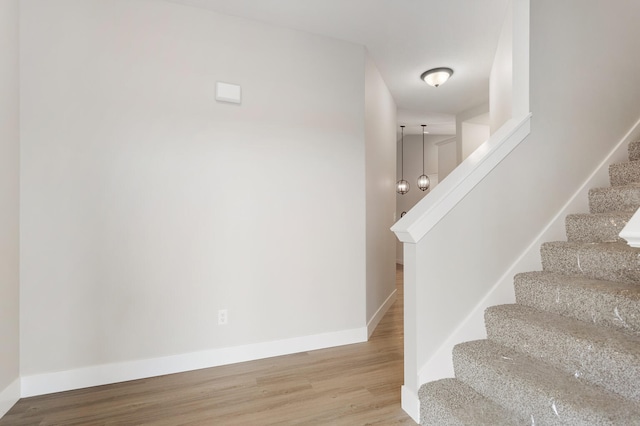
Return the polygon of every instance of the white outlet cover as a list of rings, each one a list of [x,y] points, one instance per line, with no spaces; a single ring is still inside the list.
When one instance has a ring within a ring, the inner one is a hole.
[[[221,82],[216,82],[216,100],[222,102],[226,102],[240,104],[241,102],[241,88],[239,85]]]

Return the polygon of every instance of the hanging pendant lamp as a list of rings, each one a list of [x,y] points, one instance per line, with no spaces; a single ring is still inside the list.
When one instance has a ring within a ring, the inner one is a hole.
[[[424,138],[426,125],[421,125],[423,129],[422,130],[422,143],[423,147],[422,154],[422,166],[423,174],[418,178],[417,185],[420,190],[425,191],[429,189],[430,185],[430,181],[429,177],[425,173],[425,143]]]
[[[403,164],[404,160],[403,149],[403,139],[404,125],[401,126],[401,130],[402,132],[401,141],[401,180],[397,182],[396,187],[396,192],[401,195],[406,194],[409,190],[409,184],[403,177]]]

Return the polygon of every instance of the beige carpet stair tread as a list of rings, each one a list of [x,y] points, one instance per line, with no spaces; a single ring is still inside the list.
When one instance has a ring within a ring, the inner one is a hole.
[[[544,311],[576,319],[601,326],[619,329],[636,334],[640,334],[640,286],[634,284],[590,279],[579,276],[569,276],[559,273],[539,271],[520,273],[514,277],[515,293],[517,303],[535,308]]]
[[[640,425],[640,405],[627,400],[533,358],[487,340],[459,344],[454,348],[453,355],[456,377],[486,397],[502,406],[511,407],[519,412],[528,414],[533,425]]]
[[[602,213],[616,211],[620,211],[635,212],[640,206],[640,183],[634,183],[630,184],[611,187],[596,188],[589,190],[589,205],[591,213]]]
[[[606,328],[585,322],[540,311],[536,309],[516,304],[489,307],[485,313],[485,321],[489,340],[531,356],[575,376],[603,387],[626,398],[640,402],[640,355],[640,336]]]
[[[617,186],[640,182],[640,161],[628,161],[630,162],[619,163],[610,165],[609,168],[610,184],[613,186]]]
[[[640,160],[640,141],[634,141],[630,143],[629,142],[628,151],[628,156],[630,161],[635,161]]]
[[[422,386],[419,392],[420,399],[424,402],[421,406],[421,418],[430,419],[428,423],[423,423],[424,426],[440,426],[444,425],[453,426],[511,426],[527,424],[526,420],[516,416],[475,391],[470,387],[458,380],[451,378],[428,383]]]
[[[619,237],[619,234],[632,216],[634,212],[609,212],[592,214],[585,213],[568,215],[565,219],[565,228],[568,241],[575,242],[620,242],[624,241]]]
[[[582,243],[557,241],[544,243],[541,247],[541,252],[543,271],[558,272],[570,275],[580,275],[588,278],[640,284],[640,249],[630,247],[624,243]]]

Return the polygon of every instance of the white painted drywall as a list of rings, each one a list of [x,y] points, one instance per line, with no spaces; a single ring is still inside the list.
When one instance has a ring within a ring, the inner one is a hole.
[[[364,71],[366,54],[361,46],[161,1],[28,0],[21,2],[22,176],[22,232],[21,371],[25,376],[223,348],[366,328]],[[237,84],[242,87],[242,105],[215,102],[215,81]],[[217,326],[217,309],[228,309],[229,325]]]
[[[440,182],[452,171],[458,166],[457,157],[457,139],[449,139],[437,144],[438,166],[438,175]]]
[[[470,121],[466,121],[462,123],[462,134],[461,134],[463,153],[463,160],[473,153],[480,145],[489,139],[490,133],[490,126],[487,124],[477,123]]]
[[[492,67],[490,75],[490,121],[491,133],[495,132],[501,126],[513,116],[512,112],[513,104],[513,4],[509,2]]]
[[[475,145],[475,141],[470,143],[470,142],[464,140],[463,123],[467,122],[484,123],[488,124],[488,119],[486,119],[490,107],[489,102],[487,102],[457,113],[455,118],[456,122],[456,166],[466,159],[475,149],[469,149],[468,145]]]
[[[640,115],[640,63],[634,49],[634,41],[640,38],[640,3],[630,2],[605,3],[597,0],[531,1],[530,102],[533,115],[530,135],[480,183],[412,249],[415,259],[414,269],[409,275],[415,282],[415,316],[404,319],[406,323],[414,324],[417,347],[408,349],[418,368],[428,362],[438,348],[518,259],[573,195],[598,167],[600,163],[633,126]],[[616,69],[616,79],[607,79],[607,84],[594,83],[602,80],[602,69]],[[559,228],[553,238],[564,239],[563,231]],[[606,176],[598,184],[607,185]],[[562,64],[562,72],[558,72],[558,64]],[[433,376],[440,372],[426,372]]]
[[[19,389],[14,386],[19,376],[19,163],[19,49],[18,35],[19,5],[18,0],[0,0],[0,418],[17,400]]]
[[[396,200],[395,196],[396,114],[397,107],[394,100],[376,66],[367,54],[365,66],[365,162],[366,184],[366,240],[367,324],[370,324],[369,331],[373,330],[384,313],[381,309],[387,299],[395,294],[395,257],[396,239],[390,228],[395,220]]]

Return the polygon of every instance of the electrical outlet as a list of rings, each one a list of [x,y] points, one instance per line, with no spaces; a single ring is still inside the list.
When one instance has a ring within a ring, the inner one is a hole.
[[[226,309],[222,309],[218,311],[218,325],[226,325],[228,322],[228,312]]]

